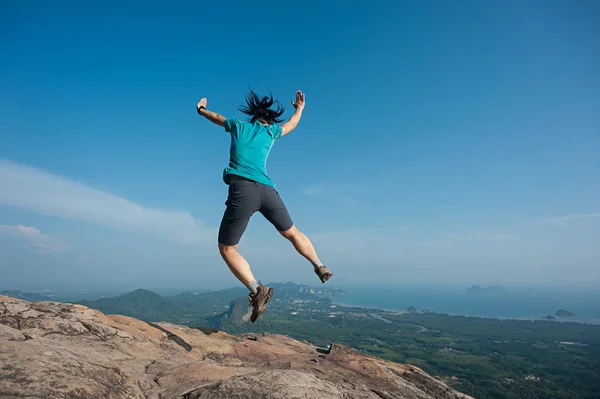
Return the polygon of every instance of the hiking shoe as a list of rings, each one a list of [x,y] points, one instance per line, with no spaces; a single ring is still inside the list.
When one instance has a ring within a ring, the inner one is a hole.
[[[316,267],[314,270],[320,279],[322,283],[324,283],[330,279],[333,275],[324,265],[323,265]]]
[[[261,317],[266,308],[268,303],[273,295],[274,289],[261,284],[257,288],[257,293],[254,295],[250,294],[249,299],[252,309],[250,320],[254,323],[257,319]]]

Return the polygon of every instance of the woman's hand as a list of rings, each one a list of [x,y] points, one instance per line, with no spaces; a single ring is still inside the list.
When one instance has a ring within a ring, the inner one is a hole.
[[[296,93],[296,102],[295,102],[292,100],[291,102],[294,107],[298,110],[302,111],[304,109],[305,103],[305,97],[303,93],[299,90]]]
[[[197,111],[199,112],[201,107],[204,108],[206,108],[207,103],[207,99],[205,98],[203,98],[198,102],[197,107]]]

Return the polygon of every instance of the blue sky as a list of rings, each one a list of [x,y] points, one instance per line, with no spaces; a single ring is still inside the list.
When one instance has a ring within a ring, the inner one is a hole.
[[[426,2],[379,1],[366,8],[363,2],[202,2],[144,3],[19,2],[4,6],[0,18],[0,80],[0,288],[33,288],[63,286],[194,287],[219,288],[238,284],[218,255],[215,239],[227,192],[220,175],[228,161],[229,135],[194,113],[198,99],[208,97],[208,108],[229,117],[244,117],[238,110],[249,86],[262,93],[272,92],[287,108],[285,118],[293,114],[290,102],[298,88],[306,93],[306,109],[298,129],[275,144],[267,167],[297,226],[313,240],[321,259],[336,275],[329,284],[410,283],[598,284],[600,280],[600,3],[592,1]],[[308,263],[257,213],[239,247],[260,280],[320,284]]]

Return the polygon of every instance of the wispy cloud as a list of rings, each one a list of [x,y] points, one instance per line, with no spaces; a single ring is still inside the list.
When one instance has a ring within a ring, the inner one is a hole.
[[[305,188],[304,194],[308,196],[315,197],[319,194],[320,191],[322,191],[322,187],[318,186],[312,186],[306,189]]]
[[[414,242],[413,246],[418,247],[434,249],[439,249],[448,248],[448,243],[441,240],[426,240],[422,241],[418,241]]]
[[[411,247],[422,248],[441,249],[454,247],[459,241],[472,242],[500,242],[519,241],[519,236],[510,234],[490,232],[475,232],[463,234],[453,234],[442,236],[418,236],[410,232],[408,226],[394,226],[392,227],[372,228],[327,232],[317,233],[309,235],[312,241],[321,248],[343,252],[362,251],[369,249],[373,250],[382,246],[390,250],[390,242],[396,248],[407,248]]]
[[[359,201],[354,195],[344,192],[347,190],[355,190],[356,188],[337,185],[320,183],[304,189],[304,194],[311,197],[328,199],[354,207],[368,210],[368,206]]]
[[[481,233],[468,234],[464,235],[456,234],[450,235],[448,238],[452,240],[465,241],[493,242],[494,241],[513,241],[518,240],[518,236],[507,234],[500,233],[496,233],[480,232]]]
[[[567,226],[568,222],[576,220],[587,219],[600,218],[600,213],[582,213],[578,214],[572,214],[564,216],[559,216],[542,218],[535,221],[535,223],[542,223],[554,225],[563,227]]]
[[[393,242],[401,237],[406,237],[408,230],[408,226],[395,226],[393,227],[371,228],[317,233],[311,234],[310,239],[321,248],[326,248],[330,250],[347,252],[357,250],[363,250],[367,247],[372,247],[375,245],[389,245],[389,242]]]
[[[59,217],[86,222],[119,230],[149,234],[171,241],[184,244],[193,245],[214,241],[216,229],[204,227],[200,222],[187,212],[148,208],[113,194],[90,187],[82,183],[41,170],[12,162],[0,160],[0,205],[12,206],[40,214]]]
[[[58,252],[67,250],[68,246],[60,240],[47,234],[42,233],[39,229],[29,226],[18,225],[14,226],[6,225],[0,225],[0,234],[21,238],[29,241],[41,252]]]

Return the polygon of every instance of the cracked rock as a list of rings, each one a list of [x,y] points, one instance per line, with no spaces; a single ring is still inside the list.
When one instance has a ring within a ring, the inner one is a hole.
[[[265,334],[254,340],[217,331],[206,334],[202,330],[166,323],[149,324],[133,318],[119,315],[107,315],[85,306],[44,301],[33,303],[0,295],[0,397],[116,399],[177,399],[226,398],[231,399],[252,397],[270,399],[304,398],[341,399],[463,399],[469,398],[415,367],[391,362],[365,355],[343,345],[333,344],[328,355],[320,354],[317,347],[280,335]]]

